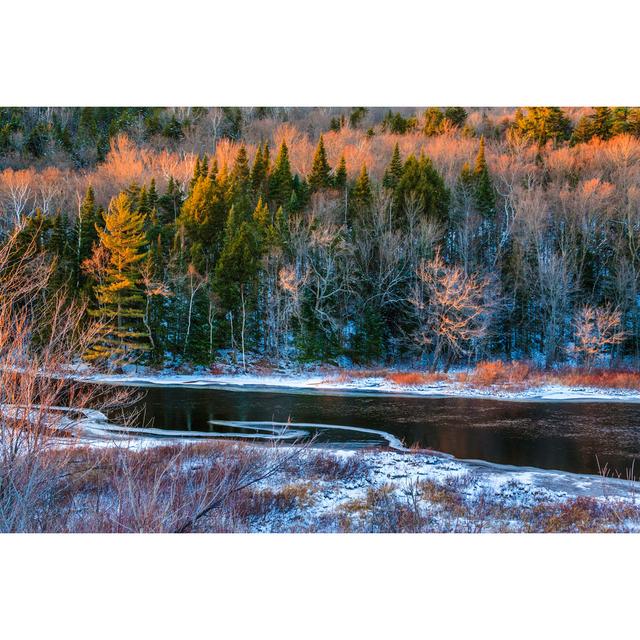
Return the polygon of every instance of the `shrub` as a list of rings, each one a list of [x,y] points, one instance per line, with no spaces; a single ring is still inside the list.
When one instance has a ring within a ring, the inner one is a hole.
[[[391,372],[386,375],[386,379],[400,386],[414,386],[450,380],[447,374],[439,372]]]

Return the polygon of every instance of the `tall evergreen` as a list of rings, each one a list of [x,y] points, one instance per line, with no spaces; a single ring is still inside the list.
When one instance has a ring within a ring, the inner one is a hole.
[[[328,163],[322,135],[321,134],[314,156],[311,171],[309,175],[308,180],[311,192],[314,192],[331,186],[331,168]]]
[[[189,195],[182,205],[178,221],[178,225],[184,228],[193,260],[199,270],[206,270],[208,265],[212,265],[219,251],[225,217],[226,206],[224,197],[217,182],[211,179],[209,175],[200,176],[196,181]]]
[[[399,217],[403,220],[409,206],[415,207],[420,215],[437,223],[444,224],[448,221],[450,194],[442,178],[433,165],[431,159],[422,154],[418,160],[414,155],[410,155],[405,162],[401,176],[395,191],[395,200]]]
[[[94,245],[98,239],[98,228],[102,225],[101,215],[96,206],[95,195],[92,186],[89,186],[80,207],[77,223],[77,254],[76,285],[80,285],[84,280],[81,269],[82,263],[91,255]]]
[[[351,195],[351,204],[355,212],[358,213],[366,212],[371,206],[373,197],[371,184],[366,166],[363,164],[359,175],[354,184]]]
[[[475,203],[478,210],[484,217],[493,217],[495,214],[495,194],[485,158],[485,139],[481,136],[479,150],[476,159],[474,168],[475,192]]]
[[[144,230],[145,222],[145,214],[133,212],[126,194],[122,193],[111,201],[108,211],[105,215],[105,229],[98,229],[99,243],[108,253],[109,259],[102,281],[94,287],[99,308],[92,310],[92,315],[99,317],[105,324],[100,336],[85,355],[88,360],[111,360],[116,364],[122,364],[135,358],[141,352],[149,349],[147,334],[142,325],[144,314],[144,297],[141,287],[141,264],[146,256],[145,248],[147,240]]]
[[[283,140],[281,146],[269,179],[269,194],[276,207],[280,206],[287,207],[289,206],[293,189],[293,178],[288,153],[288,147]]]
[[[340,157],[340,161],[334,175],[333,183],[335,188],[340,189],[345,189],[347,182],[347,176],[348,178],[346,162],[344,154]]]
[[[269,160],[269,148],[265,144],[264,152],[261,144],[256,152],[256,156],[253,161],[253,166],[251,169],[251,188],[253,189],[253,193],[259,197],[262,196],[266,196],[266,188],[267,184],[268,168],[267,164]]]
[[[392,190],[396,188],[402,176],[403,166],[398,143],[396,143],[394,149],[391,160],[384,174],[382,183],[385,188]]]

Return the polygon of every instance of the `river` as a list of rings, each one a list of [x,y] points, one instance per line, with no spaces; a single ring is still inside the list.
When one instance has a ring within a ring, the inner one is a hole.
[[[611,471],[625,476],[640,456],[640,404],[585,402],[522,402],[459,398],[433,398],[327,392],[314,394],[251,389],[234,390],[180,386],[148,386],[140,389],[144,397],[137,403],[141,413],[136,424],[163,429],[215,433],[228,437],[264,438],[272,436],[273,431],[299,441],[314,436],[316,446],[353,449],[360,447],[391,445],[417,446],[447,453],[461,459],[475,459],[504,464],[562,470],[580,473],[597,473],[606,464]],[[289,429],[283,433],[281,423],[291,423]],[[639,476],[640,464],[633,475]]]

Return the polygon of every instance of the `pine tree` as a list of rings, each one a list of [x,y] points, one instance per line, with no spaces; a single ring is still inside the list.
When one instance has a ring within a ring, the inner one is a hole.
[[[444,119],[444,115],[440,109],[436,107],[431,107],[424,112],[424,124],[423,131],[426,136],[430,137],[441,133]]]
[[[293,187],[293,179],[288,154],[288,149],[286,144],[283,140],[269,181],[269,194],[276,206],[288,207],[290,203]]]
[[[485,158],[485,146],[484,135],[480,140],[480,145],[474,168],[475,192],[475,203],[478,210],[484,217],[493,217],[495,214],[495,195]]]
[[[75,274],[75,267],[76,263],[74,253],[71,244],[72,233],[69,227],[67,216],[58,213],[50,220],[51,233],[48,250],[53,254],[54,262],[52,275],[48,284],[49,291],[55,293],[70,285]]]
[[[593,120],[588,116],[582,116],[573,131],[571,139],[571,145],[575,144],[588,142],[594,136]]]
[[[84,356],[89,360],[111,360],[116,364],[122,364],[128,361],[138,352],[148,350],[147,334],[142,327],[144,297],[140,285],[140,267],[147,254],[144,250],[147,240],[144,232],[145,220],[144,214],[132,212],[129,200],[124,192],[111,201],[109,209],[105,216],[105,229],[97,229],[100,246],[108,252],[109,259],[102,283],[96,284],[95,291],[99,309],[92,310],[92,315],[102,318],[106,325],[100,337]]]
[[[418,207],[418,212],[426,218],[440,224],[446,224],[448,220],[450,198],[450,194],[442,178],[433,165],[431,159],[422,154],[418,160],[414,155],[410,155],[405,162],[402,174],[395,191],[395,201],[398,213],[403,218],[406,206],[411,202]]]
[[[258,192],[262,183],[264,179],[264,169],[262,151],[262,145],[263,144],[259,145],[255,155],[254,160],[253,166],[251,170],[251,182],[254,192]]]
[[[611,109],[608,107],[594,107],[594,113],[591,117],[593,124],[593,134],[603,140],[607,140],[611,137],[611,133],[613,121],[613,115]]]
[[[167,186],[167,190],[165,194],[158,199],[160,221],[164,224],[168,224],[177,220],[182,205],[183,195],[178,183],[170,176]]]
[[[251,206],[251,171],[249,165],[248,156],[244,145],[240,148],[227,182],[227,204],[235,206],[238,212],[245,216],[249,217]]]
[[[236,219],[230,219],[227,224],[223,248],[215,269],[214,290],[219,297],[222,308],[229,320],[229,327],[233,344],[235,340],[235,335],[239,332],[244,364],[245,338],[247,334],[247,318],[256,302],[255,290],[259,264],[260,250],[259,241],[253,224],[246,220],[242,221],[238,227]]]
[[[76,234],[77,238],[76,284],[81,285],[84,281],[81,270],[81,265],[91,254],[94,245],[98,239],[98,233],[97,229],[102,223],[101,216],[96,207],[94,189],[89,186],[79,210],[79,215],[77,223],[77,230]]]
[[[366,166],[364,163],[353,187],[351,197],[351,203],[356,213],[361,213],[369,210],[372,203],[372,190],[370,181]]]
[[[460,128],[464,125],[467,118],[467,114],[466,110],[462,107],[447,107],[444,112],[444,116],[445,120],[447,120],[453,125]]]
[[[315,153],[310,174],[309,173],[308,182],[312,193],[321,189],[328,188],[331,184],[331,177],[330,179],[331,168],[328,163],[322,135],[321,134]]]
[[[343,153],[340,159],[339,164],[335,172],[333,183],[334,183],[334,187],[341,190],[346,188],[348,175],[347,172],[346,161]]]
[[[571,137],[572,130],[570,121],[565,115],[561,109],[557,107],[528,107],[526,117],[519,108],[517,111],[514,125],[516,129],[520,134],[542,146],[550,140],[556,143],[567,140]]]
[[[212,265],[219,251],[225,219],[226,204],[219,184],[211,179],[209,175],[203,176],[201,175],[196,182],[190,194],[182,205],[177,222],[185,231],[191,253],[197,268],[201,271],[205,270]]]
[[[386,189],[395,189],[402,175],[403,167],[398,143],[396,143],[390,163],[385,171],[382,184]]]

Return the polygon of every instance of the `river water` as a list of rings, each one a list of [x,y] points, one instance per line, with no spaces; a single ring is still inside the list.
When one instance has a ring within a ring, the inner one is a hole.
[[[638,464],[634,476],[640,475],[640,404],[584,402],[520,402],[457,398],[435,398],[354,394],[282,392],[250,389],[236,390],[189,387],[150,386],[140,389],[144,397],[137,403],[141,413],[137,424],[162,429],[215,433],[229,437],[265,438],[274,433],[300,441],[314,436],[317,446],[348,448],[389,445],[419,446],[451,454],[460,459],[476,459],[505,464],[563,470],[581,473],[597,473],[604,465],[625,477],[637,458]],[[280,423],[291,423],[287,430]]]

